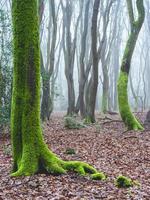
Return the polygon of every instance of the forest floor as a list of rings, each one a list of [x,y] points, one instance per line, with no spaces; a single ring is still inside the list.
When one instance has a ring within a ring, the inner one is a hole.
[[[92,200],[96,199],[101,200],[101,199],[112,200],[150,200],[150,131],[136,132],[131,131],[129,132],[125,132],[125,128],[122,122],[120,121],[119,116],[114,115],[105,117],[98,115],[97,118],[97,124],[78,130],[69,130],[64,128],[62,115],[58,114],[54,114],[52,120],[44,124],[44,133],[46,141],[50,148],[63,159],[68,160],[81,160],[89,163],[96,167],[99,171],[103,171],[108,177],[106,181],[95,181],[88,178],[80,176],[74,173],[70,173],[66,175],[58,176],[40,174],[29,177],[13,178],[10,177],[12,159],[10,153],[11,152],[10,145],[10,138],[7,134],[3,135],[1,133],[0,144],[0,200],[22,200],[35,200]],[[130,177],[130,178],[139,182],[139,184],[127,189],[118,189],[114,184],[115,178],[121,174]],[[74,149],[75,154],[69,155],[65,152],[69,148]],[[144,120],[145,113],[140,115],[141,120]]]

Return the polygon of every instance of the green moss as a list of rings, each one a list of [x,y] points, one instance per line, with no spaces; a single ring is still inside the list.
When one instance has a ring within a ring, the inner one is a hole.
[[[64,126],[69,129],[78,129],[83,128],[86,126],[80,122],[79,122],[73,117],[66,116],[64,119]]]
[[[93,123],[90,117],[88,116],[86,116],[83,121],[83,123],[89,125],[87,124],[92,124]]]
[[[76,172],[81,175],[84,175],[97,173],[97,170],[88,164],[84,162],[76,161],[64,161],[63,164],[64,169],[68,171],[72,171]]]
[[[93,180],[106,180],[106,177],[104,173],[100,172],[98,173],[92,174],[91,177]]]
[[[133,183],[131,179],[121,175],[120,176],[119,175],[115,181],[115,185],[120,188],[127,188],[133,186]]]
[[[128,74],[124,72],[123,73],[121,70],[120,75],[118,82],[118,99],[120,115],[121,115],[122,119],[129,130],[143,130],[143,128],[142,126],[138,121],[131,111],[130,108],[128,101],[127,87],[128,85]]]
[[[97,180],[100,180],[105,179],[103,178],[101,173],[98,173],[98,171],[90,165],[84,162],[76,161],[64,161],[59,158],[49,150],[45,144],[44,145],[41,150],[41,153],[39,159],[39,167],[41,168],[36,169],[35,167],[34,171],[30,170],[30,166],[27,170],[25,162],[24,164],[23,162],[19,169],[19,170],[12,174],[12,176],[23,176],[21,175],[28,176],[34,174],[38,172],[45,172],[56,175],[64,174],[68,172],[69,171],[73,171],[79,174],[80,175],[91,175],[91,178],[93,178],[92,175],[94,175],[98,177]],[[99,177],[101,176],[101,178]]]
[[[71,148],[67,148],[65,152],[65,153],[70,155],[75,154],[76,154],[75,150]]]
[[[104,180],[104,176],[103,173],[98,173],[98,172],[95,168],[88,164],[84,162],[76,161],[64,161],[59,158],[53,153],[47,147],[42,140],[39,146],[40,150],[40,153],[38,161],[38,165],[37,167],[35,160],[33,166],[31,165],[32,163],[31,159],[27,161],[29,162],[28,163],[22,162],[18,170],[11,175],[14,176],[29,176],[38,172],[44,172],[56,175],[59,175],[67,173],[69,171],[73,171],[79,174],[84,176],[87,175],[91,175],[91,178],[97,180]],[[42,147],[41,145],[42,143]],[[34,165],[34,169],[33,167]]]

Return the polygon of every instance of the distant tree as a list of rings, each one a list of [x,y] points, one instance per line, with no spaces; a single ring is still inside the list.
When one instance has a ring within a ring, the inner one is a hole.
[[[119,19],[121,19],[122,9],[118,5],[117,7],[118,11],[118,15],[116,21],[117,19],[116,26],[116,35],[113,42],[112,47],[111,62],[112,66],[110,74],[111,78],[110,79],[110,92],[111,92],[113,97],[109,98],[108,105],[109,103],[109,107],[110,107],[115,111],[117,111],[118,107],[117,88],[117,83],[119,72],[119,65],[120,55],[120,51],[117,50],[120,49],[121,45],[123,29],[123,21]]]
[[[0,9],[0,126],[10,121],[10,111],[11,103],[10,105],[11,100],[12,86],[12,42],[11,31],[10,16],[6,9]]]
[[[38,1],[39,11],[39,20],[40,24],[41,24],[43,17],[44,10],[45,6],[45,0],[40,0]]]
[[[65,6],[62,0],[61,2],[61,6],[63,13],[63,49],[65,65],[65,74],[67,82],[68,96],[68,102],[67,115],[71,115],[74,114],[75,108],[75,92],[73,76],[74,68],[75,52],[76,44],[76,40],[77,28],[75,28],[75,32],[72,41],[71,30],[71,26],[73,11],[73,5],[72,1],[68,0],[66,0],[66,4]]]
[[[94,3],[93,9],[92,22],[91,34],[92,40],[92,60],[93,58],[92,65],[92,69],[91,78],[89,86],[89,96],[86,120],[93,123],[94,121],[95,123],[95,108],[97,92],[98,82],[98,58],[97,41],[97,29],[98,13],[100,4],[100,0],[95,0]]]
[[[81,116],[84,118],[86,114],[85,105],[85,100],[84,102],[85,94],[85,84],[88,77],[89,71],[90,71],[88,67],[86,65],[85,59],[87,47],[87,43],[88,29],[88,24],[87,20],[89,19],[90,1],[91,0],[87,0],[85,6],[84,17],[81,18],[83,18],[83,22],[82,23],[83,27],[81,33],[81,43],[80,60],[79,58],[80,62],[79,77],[79,95],[78,99],[79,103],[79,108]]]
[[[98,59],[101,60],[103,77],[102,86],[102,111],[103,113],[107,112],[108,108],[108,103],[109,85],[109,77],[108,70],[110,58],[111,48],[112,40],[116,37],[111,33],[114,32],[110,26],[109,25],[111,19],[112,21],[113,17],[112,15],[110,20],[110,17],[111,11],[113,4],[114,1],[112,0],[108,0],[106,6],[104,2],[101,3],[101,11],[102,13],[100,19],[103,23],[102,22],[103,27],[102,32],[100,29],[99,32],[99,38],[100,44],[98,50]],[[113,26],[115,26],[116,22],[115,23],[114,21]],[[107,33],[108,31],[108,35]]]
[[[42,93],[41,112],[41,118],[43,121],[50,118],[50,115],[53,109],[53,99],[51,93],[51,86],[52,78],[54,73],[55,65],[55,55],[57,36],[57,19],[58,15],[56,11],[56,7],[55,2],[54,0],[50,0],[48,3],[49,7],[49,18],[48,29],[47,48],[47,53],[46,64],[44,67],[44,62],[41,62],[41,67],[42,85]],[[42,8],[43,6],[41,4],[41,8],[40,17],[42,14]],[[51,35],[52,33],[52,40],[50,39]],[[52,27],[51,25],[51,21],[53,25]],[[40,53],[42,54],[42,52]],[[40,56],[42,57],[42,55]]]
[[[14,66],[13,89],[12,105],[11,116],[11,127],[13,150],[13,171],[12,176],[30,175],[34,174],[38,172],[45,172],[55,174],[61,174],[65,173],[70,170],[77,172],[82,175],[85,175],[86,173],[91,174],[92,178],[100,177],[101,175],[91,166],[83,162],[75,161],[64,161],[59,158],[53,153],[49,150],[43,139],[40,122],[40,58],[39,35],[39,31],[37,7],[37,0],[27,1],[17,0],[13,0],[12,3],[13,28],[14,44]]]
[[[136,4],[138,12],[138,18],[136,21],[133,9],[133,5],[132,0],[126,0],[127,4],[128,11],[131,30],[126,46],[121,66],[121,70],[118,82],[118,95],[119,109],[122,119],[127,127],[132,130],[142,130],[143,128],[131,111],[130,108],[128,101],[128,96],[127,91],[129,74],[130,70],[132,56],[134,51],[137,39],[143,23],[144,22],[145,12],[144,6],[143,4],[143,0],[136,0]]]
[[[74,73],[75,57],[77,38],[77,33],[80,20],[82,12],[82,6],[79,10],[79,13],[77,17],[72,16],[74,15],[73,11],[74,1],[69,0],[63,1],[61,0],[61,6],[63,14],[63,49],[65,65],[65,74],[67,82],[68,100],[67,116],[68,115],[73,115],[75,112],[75,96],[74,77],[73,79]],[[71,31],[71,26],[73,22],[74,19],[74,30],[75,31]],[[76,2],[79,3],[79,1]]]

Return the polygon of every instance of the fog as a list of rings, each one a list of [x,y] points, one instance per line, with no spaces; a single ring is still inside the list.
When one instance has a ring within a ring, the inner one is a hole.
[[[60,111],[66,111],[69,103],[69,87],[71,86],[70,91],[74,92],[75,100],[74,105],[76,108],[79,95],[79,86],[81,71],[80,66],[83,60],[84,68],[86,70],[90,64],[91,54],[91,33],[93,5],[93,0],[89,1],[89,8],[87,4],[89,0],[78,1],[65,0],[47,1],[39,1],[40,37],[41,57],[43,61],[44,77],[49,73],[49,81],[50,97],[52,104],[51,112]],[[123,55],[130,31],[130,26],[126,1],[122,0],[110,0],[106,1],[100,1],[100,8],[98,14],[98,20],[97,49],[99,50],[98,75],[98,89],[96,101],[96,111],[103,111],[102,104],[104,93],[106,93],[106,110],[111,111],[118,111],[117,94],[117,83]],[[144,3],[146,16],[135,47],[130,72],[130,78],[128,86],[128,94],[130,105],[134,111],[139,111],[148,110],[150,107],[150,81],[149,77],[150,71],[150,54],[149,50],[150,46],[149,38],[150,30],[150,4],[149,0],[145,0]],[[0,0],[0,12],[5,11],[6,21],[10,24],[3,38],[4,42],[9,41],[12,45],[11,1],[5,0]],[[8,58],[7,68],[12,74],[12,49]],[[85,89],[86,90],[92,72],[91,67],[88,74],[87,72],[87,77]],[[138,18],[135,1],[133,1],[133,7],[135,18]],[[42,105],[43,88],[43,79],[41,75],[41,103]],[[66,76],[70,77],[71,82],[67,81]],[[7,92],[10,92],[10,85],[8,84]],[[104,88],[105,80],[107,87]],[[84,14],[88,8],[88,13]],[[84,43],[84,37],[86,37],[85,44]],[[0,28],[2,32],[2,25]],[[0,54],[1,52],[2,47],[1,45]]]

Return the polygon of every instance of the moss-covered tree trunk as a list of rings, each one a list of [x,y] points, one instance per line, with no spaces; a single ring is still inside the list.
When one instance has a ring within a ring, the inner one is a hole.
[[[14,44],[14,68],[13,91],[12,103],[11,120],[11,131],[13,151],[13,171],[12,176],[31,175],[42,171],[55,174],[61,174],[71,170],[75,171],[83,175],[90,173],[93,179],[102,176],[91,166],[83,162],[75,161],[64,161],[59,158],[49,150],[43,139],[41,127],[40,122],[40,67],[39,34],[39,30],[37,8],[37,0],[27,1],[17,0],[13,0],[12,3],[13,28]]]
[[[126,0],[127,2],[129,16],[131,29],[131,34],[130,32],[129,38],[127,42],[123,58],[121,68],[121,70],[118,82],[118,95],[119,109],[122,119],[127,127],[131,130],[142,130],[143,128],[131,111],[130,108],[128,101],[128,95],[127,91],[128,85],[128,81],[130,69],[131,61],[132,57],[135,47],[137,39],[143,23],[144,22],[145,12],[143,2],[143,0],[137,0],[136,2],[138,13],[138,18],[136,22],[134,14],[133,11],[133,9],[132,0]]]

